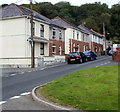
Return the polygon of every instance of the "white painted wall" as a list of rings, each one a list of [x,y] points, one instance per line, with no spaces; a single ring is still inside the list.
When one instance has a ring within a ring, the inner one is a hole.
[[[40,37],[40,24],[43,24],[44,26],[44,37],[42,37],[48,40],[49,40],[49,25],[45,23],[38,21],[34,20],[33,22],[35,23],[35,36]],[[27,29],[26,34],[26,41],[31,35],[31,28],[30,19],[27,19],[26,17],[26,31]],[[40,42],[35,42],[35,57],[39,57],[40,55]],[[29,42],[27,40],[26,43],[26,54],[28,57],[31,56],[31,47]],[[46,53],[43,55],[48,56],[49,54],[49,45],[45,43],[44,47],[45,51],[44,53]]]
[[[53,30],[54,28],[56,32],[56,36],[55,40],[60,40],[59,37],[59,32],[60,30],[62,34],[62,38],[61,41],[65,41],[65,30],[58,27],[52,26],[49,28],[49,38],[52,39],[54,38],[52,38],[53,34]]]
[[[69,40],[69,39],[73,39],[73,33],[72,35],[73,29],[69,28],[66,28],[65,33],[65,54],[68,54],[69,52],[69,43],[70,45]]]
[[[28,64],[30,65],[31,61],[30,62],[31,52],[31,46],[29,41],[27,41],[31,34],[31,28],[30,19],[23,17],[25,18],[18,18],[8,19],[0,20],[0,23],[2,27],[0,27],[0,42],[2,42],[2,46],[0,46],[1,51],[0,60],[0,64],[19,64],[23,65]],[[39,22],[35,20],[34,19],[35,25],[35,36],[41,37],[40,36],[40,24],[44,24],[44,30],[45,28],[44,35],[45,33],[44,38],[45,38],[49,40],[49,25],[45,23]],[[38,43],[35,43],[35,57],[39,57],[40,55],[40,43],[36,42]],[[48,56],[49,54],[49,45],[47,44],[46,43],[44,47],[45,49],[45,56]]]
[[[2,20],[2,32],[0,34],[0,39],[1,39],[3,44],[2,45],[2,56],[0,58],[4,58],[17,57],[24,57],[25,55],[25,39],[24,41],[25,37],[25,18],[21,18],[17,19],[12,19],[6,20]]]

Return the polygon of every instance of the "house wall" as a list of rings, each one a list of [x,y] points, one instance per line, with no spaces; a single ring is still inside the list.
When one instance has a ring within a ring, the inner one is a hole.
[[[0,32],[0,41],[2,41],[2,48],[0,58],[0,65],[4,66],[5,64],[8,68],[8,66],[12,66],[12,67],[16,65],[27,66],[31,65],[30,64],[30,57],[25,57],[27,56],[26,53],[26,45],[25,43],[27,42],[26,35],[26,19],[24,18],[15,18],[13,19],[5,19],[1,21],[2,20],[0,20],[2,27],[2,32]]]
[[[51,25],[50,30],[50,39],[51,43],[49,45],[49,56],[53,56],[52,50],[53,52],[52,47],[54,44],[56,47],[56,54],[54,55],[64,55],[65,53],[65,30],[61,28],[57,27],[52,27]],[[56,37],[57,38],[53,39],[53,29],[55,29],[56,33]],[[61,31],[62,37],[62,39],[59,39],[60,33],[59,35],[59,31]],[[60,48],[61,46],[61,50],[60,52]]]
[[[89,43],[84,42],[76,40],[70,39],[69,40],[70,46],[69,44],[70,49],[69,47],[70,51],[68,52],[78,52],[76,51],[80,52],[83,52],[89,49]]]
[[[102,44],[94,43],[96,42],[91,42],[92,48],[93,48],[92,51],[98,53],[98,55],[102,55],[103,53],[103,45]]]
[[[65,54],[69,54],[69,39],[72,39],[73,33],[72,35],[73,30],[71,28],[67,28],[65,31]]]
[[[2,20],[2,24],[1,22],[2,28],[2,32],[0,34],[0,39],[1,39],[3,44],[2,45],[3,50],[1,51],[1,55],[2,54],[0,58],[10,58],[17,57],[21,58],[19,57],[24,57],[25,55],[25,40],[26,42],[25,37],[25,18],[20,18],[18,19],[12,19]]]
[[[103,37],[100,37],[95,35],[91,35],[91,42],[89,42],[90,44],[90,49],[94,52],[96,52],[98,56],[101,55],[103,55],[103,48],[104,44]]]
[[[86,34],[81,32],[80,30],[75,29],[71,28],[67,28],[65,32],[65,54],[69,54],[70,52],[81,51],[82,52],[88,49],[89,47],[89,35]],[[79,37],[77,37],[77,33],[79,33]],[[73,30],[74,32],[74,38],[73,35]],[[75,46],[79,45],[78,48]],[[83,48],[84,45],[85,48]]]
[[[31,34],[31,28],[30,19],[23,17],[25,18],[19,18],[5,19],[1,21],[0,22],[2,26],[0,30],[1,30],[0,35],[0,41],[3,43],[0,49],[3,49],[1,50],[0,61],[0,65],[10,65],[14,66],[15,65],[30,66],[31,62],[31,45],[29,41],[27,41]],[[34,19],[35,25],[35,36],[39,36],[40,38],[40,24],[44,24],[45,29],[44,34],[44,38],[45,38],[49,39],[49,25],[39,21],[35,21]],[[40,57],[40,42],[35,42],[35,64],[37,64],[37,57]],[[49,56],[49,44],[45,43],[44,45],[45,53],[44,51],[45,55],[43,56]]]
[[[49,40],[49,24],[44,23],[36,20],[32,21],[35,23],[35,35],[34,36],[40,37],[40,24],[44,25],[44,37],[42,37]],[[26,31],[27,29],[26,34],[26,40],[31,36],[31,28],[30,19],[27,19],[26,17]],[[35,57],[37,57],[41,56],[40,53],[40,42],[35,42]],[[26,55],[29,56],[27,57],[31,56],[31,46],[29,41],[26,41]],[[45,43],[44,46],[44,56],[49,56],[49,44]]]
[[[50,40],[52,43],[50,43],[49,48],[49,54],[50,52],[49,56],[53,56],[52,52],[52,48],[53,44],[56,46],[56,55],[60,55],[60,51],[59,47],[61,46],[62,51],[61,49],[61,55],[64,55],[65,53],[65,42],[64,41],[54,40],[50,39]]]

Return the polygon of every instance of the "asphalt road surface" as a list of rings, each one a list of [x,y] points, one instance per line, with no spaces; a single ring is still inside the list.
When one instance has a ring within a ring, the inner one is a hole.
[[[74,72],[80,70],[88,68],[103,66],[105,66],[116,65],[117,63],[112,62],[112,60],[111,56],[103,56],[105,57],[101,57],[94,61],[90,61],[85,63],[79,64],[66,64],[66,63],[62,65],[54,67],[48,68],[44,68],[34,71],[28,71],[21,73],[13,74],[6,77],[3,76],[2,79],[2,99],[1,103],[10,99],[14,99],[16,96],[16,98],[22,94],[31,92],[34,87],[44,84],[51,81],[59,78]]]

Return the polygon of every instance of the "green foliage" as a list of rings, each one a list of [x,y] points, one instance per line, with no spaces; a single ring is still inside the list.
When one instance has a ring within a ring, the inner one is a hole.
[[[0,4],[0,8],[3,8],[7,6],[9,4],[2,4],[1,6]]]
[[[99,26],[98,28],[97,24],[95,20],[95,17],[91,16],[87,17],[87,18],[80,21],[82,25],[84,23],[85,26],[90,29],[96,29],[96,31],[99,31]]]
[[[114,38],[117,37],[119,37],[120,39],[120,5],[114,5],[111,9],[110,13],[111,11],[111,21],[110,19],[112,30],[111,28],[111,33]]]

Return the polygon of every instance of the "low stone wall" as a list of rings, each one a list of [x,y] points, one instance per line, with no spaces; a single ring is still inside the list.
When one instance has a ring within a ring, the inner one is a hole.
[[[116,48],[118,49],[112,54],[112,60],[115,62],[120,62],[120,48]]]
[[[29,57],[27,58],[0,58],[0,68],[30,68],[31,66],[31,58]],[[50,56],[52,57],[48,56],[44,56],[42,57],[36,57],[35,60],[35,67],[39,67],[49,65],[55,65],[56,64],[65,62],[65,56]]]
[[[31,58],[30,57],[26,58],[19,58],[15,57],[17,58],[0,58],[0,68],[27,68],[25,67],[30,68],[31,66]],[[37,58],[35,58],[35,63],[37,63]],[[35,66],[37,66],[36,64]]]
[[[46,56],[38,58],[38,67],[41,66],[52,65],[60,63],[64,63],[65,61],[65,56],[50,56],[52,57],[48,56]]]

